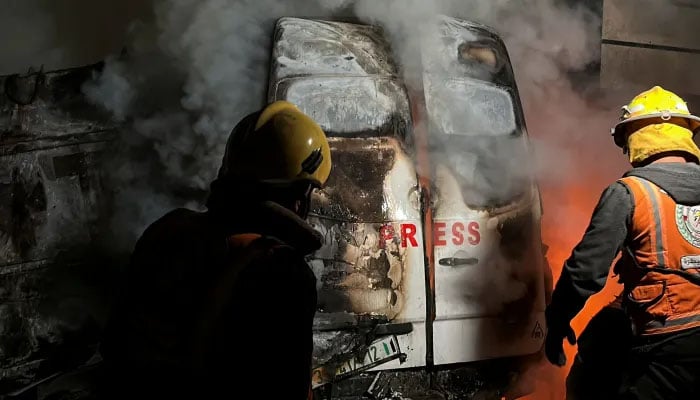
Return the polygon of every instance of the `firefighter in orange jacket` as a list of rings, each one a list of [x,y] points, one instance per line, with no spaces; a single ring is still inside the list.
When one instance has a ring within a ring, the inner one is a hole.
[[[622,305],[630,320],[634,332],[626,375],[619,394],[623,399],[673,399],[699,398],[700,392],[700,229],[700,151],[693,141],[694,134],[700,127],[700,118],[690,114],[685,102],[675,94],[657,86],[638,95],[623,109],[624,114],[613,130],[614,142],[628,154],[633,168],[606,189],[594,211],[589,227],[565,264],[546,313],[548,328],[545,349],[549,361],[562,367],[566,362],[563,350],[564,338],[573,344],[576,340],[569,321],[582,309],[588,297],[603,289],[613,259],[620,254],[615,270],[624,286]]]
[[[136,245],[118,306],[109,324],[101,350],[110,374],[104,398],[248,398],[252,390],[264,398],[287,399],[306,399],[310,390],[312,347],[312,322],[316,307],[316,280],[304,257],[322,246],[320,235],[305,222],[312,190],[325,184],[331,169],[330,148],[324,133],[318,124],[289,102],[277,101],[243,119],[234,129],[229,139],[218,178],[212,183],[206,213],[177,208],[148,227]]]

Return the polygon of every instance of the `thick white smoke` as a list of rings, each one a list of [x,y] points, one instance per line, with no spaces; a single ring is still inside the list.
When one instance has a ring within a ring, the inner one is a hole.
[[[573,246],[569,238],[583,233],[590,211],[568,193],[573,186],[588,191],[592,199],[625,168],[624,159],[612,145],[607,132],[618,114],[607,98],[599,98],[593,82],[571,80],[571,74],[580,71],[599,58],[599,16],[585,8],[565,6],[554,0],[479,0],[463,1],[411,0],[308,2],[273,0],[249,1],[159,1],[155,7],[156,25],[135,26],[127,58],[109,60],[103,74],[84,90],[95,102],[111,110],[127,123],[120,148],[116,150],[111,185],[118,188],[113,228],[119,244],[127,251],[145,226],[174,206],[201,207],[210,180],[215,176],[230,128],[243,116],[264,104],[269,66],[269,50],[274,20],[282,16],[323,16],[350,11],[365,21],[382,24],[389,35],[409,86],[420,86],[420,42],[425,39],[425,22],[440,13],[485,23],[495,28],[504,39],[513,64],[534,153],[536,172],[544,193],[546,225],[557,229],[544,235],[551,245]],[[502,161],[510,172],[525,173],[527,160],[517,159],[497,148],[482,147],[478,150]],[[523,291],[517,283],[502,286],[498,283],[498,296],[490,296],[496,300],[513,299]],[[500,176],[482,168],[489,186],[496,187]],[[562,388],[560,383],[550,390],[553,399],[562,397],[551,392]],[[438,155],[447,149],[437,146],[432,151]]]
[[[169,208],[202,198],[218,167],[228,132],[240,118],[263,104],[269,68],[269,48],[274,20],[282,16],[326,16],[349,10],[362,20],[381,24],[389,34],[409,84],[418,78],[421,40],[425,40],[425,22],[438,13],[461,17],[492,26],[503,36],[512,60],[531,135],[534,139],[540,178],[546,180],[565,179],[576,170],[570,152],[590,143],[601,143],[610,122],[610,115],[604,115],[571,86],[566,74],[584,67],[599,58],[599,17],[586,8],[564,6],[553,0],[441,1],[437,0],[337,1],[181,1],[161,0],[155,4],[155,26],[136,26],[127,59],[108,62],[105,71],[95,83],[84,89],[94,101],[113,111],[116,116],[130,122],[125,133],[123,154],[129,156],[127,161],[119,160],[115,176],[124,200],[120,202],[127,214],[115,217],[127,243],[147,224]],[[524,160],[503,159],[514,172]],[[498,177],[485,177],[486,185],[493,186]],[[144,168],[133,168],[135,162]],[[505,158],[504,153],[493,156]]]
[[[555,194],[545,205],[545,218],[550,218],[561,231],[582,230],[589,215],[566,203],[556,190],[565,190],[573,179],[596,194],[625,168],[625,160],[613,146],[607,133],[618,114],[614,107],[626,99],[601,98],[588,82],[572,82],[570,73],[582,70],[600,57],[600,17],[582,5],[588,2],[544,0],[331,0],[292,1],[288,0],[158,0],[155,4],[153,22],[132,25],[126,56],[108,59],[103,73],[83,89],[94,102],[113,112],[114,116],[126,124],[119,144],[114,148],[109,187],[117,189],[113,228],[119,244],[128,250],[145,226],[174,206],[200,207],[211,179],[215,176],[230,128],[242,117],[264,103],[274,19],[283,16],[327,16],[339,13],[356,15],[365,21],[382,24],[390,36],[409,85],[419,79],[419,45],[424,38],[424,22],[440,13],[485,23],[497,29],[506,43],[514,68],[537,164],[537,174],[545,190]],[[21,37],[12,48],[17,55],[31,56],[32,49],[41,48],[45,51],[35,56],[48,66],[64,66],[65,55],[71,52],[53,34],[59,25],[81,21],[94,25],[110,18],[94,18],[115,13],[99,14],[91,1],[83,0],[77,9],[94,10],[83,18],[39,11],[17,0],[13,4],[23,15],[0,19],[6,38]],[[3,57],[0,72],[22,72],[24,64],[14,63],[12,58]],[[52,12],[61,8],[58,2],[44,1]],[[86,41],[92,29],[79,30]],[[99,2],[101,8],[113,2]]]
[[[284,2],[279,0],[245,1],[210,0],[204,1],[178,1],[162,0],[155,3],[155,26],[136,24],[126,58],[111,58],[99,78],[86,85],[83,89],[91,100],[113,112],[115,117],[126,122],[120,148],[116,151],[110,176],[113,185],[119,188],[116,198],[117,207],[113,233],[127,249],[145,226],[173,207],[200,208],[210,181],[215,177],[229,132],[240,118],[264,105],[273,25],[277,18],[287,15],[327,15],[333,9],[343,5],[325,5],[315,1]]]
[[[608,145],[606,134],[618,111],[596,106],[585,94],[586,85],[572,86],[570,73],[582,70],[600,58],[600,16],[581,4],[570,6],[556,0],[443,1],[438,0],[418,1],[359,1],[356,7],[358,14],[366,19],[382,23],[391,34],[404,62],[417,59],[419,46],[424,37],[421,27],[436,13],[442,13],[480,22],[495,28],[505,41],[513,64],[521,98],[525,106],[527,123],[531,125],[530,132],[537,145],[540,177],[544,179],[565,178],[573,171],[570,152],[580,152],[582,145],[587,148],[601,144]],[[409,78],[421,78],[409,73]]]

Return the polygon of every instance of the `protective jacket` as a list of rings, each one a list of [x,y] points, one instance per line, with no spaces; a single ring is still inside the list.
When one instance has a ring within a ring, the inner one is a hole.
[[[554,291],[549,313],[554,324],[566,325],[582,309],[587,299],[604,287],[611,264],[621,251],[623,255],[617,269],[629,295],[622,299],[626,308],[635,301],[640,302],[654,301],[639,305],[638,310],[632,312],[637,334],[644,335],[690,329],[699,325],[693,321],[700,305],[700,291],[685,278],[673,274],[639,270],[634,261],[642,268],[657,267],[682,271],[694,273],[698,265],[693,263],[700,251],[694,235],[700,232],[692,223],[690,213],[692,206],[700,205],[700,165],[693,163],[660,163],[631,169],[624,177],[607,188],[601,197],[584,236],[565,264]],[[658,205],[658,218],[654,213],[653,201]],[[652,189],[653,197],[646,193],[646,186]]]
[[[170,212],[148,228],[136,245],[127,275],[126,285],[111,321],[101,350],[109,368],[108,394],[117,398],[245,398],[253,391],[266,398],[305,399],[309,390],[312,353],[312,324],[316,306],[316,280],[304,257],[322,246],[319,236],[306,222],[278,204],[255,198],[254,188],[214,181],[207,212],[202,213],[181,209]]]
[[[627,242],[621,260],[615,268],[625,286],[626,297],[622,300],[632,319],[635,331],[642,335],[674,332],[700,326],[700,276],[696,272],[700,265],[700,203],[685,205],[677,203],[667,192],[649,180],[636,176],[628,176],[620,180],[630,192],[634,204]]]

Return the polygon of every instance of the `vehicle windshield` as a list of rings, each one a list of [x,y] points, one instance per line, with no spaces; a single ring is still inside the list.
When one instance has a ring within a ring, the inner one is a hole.
[[[427,79],[426,101],[431,123],[430,143],[432,159],[447,166],[459,183],[465,203],[475,208],[494,208],[506,205],[524,194],[530,181],[528,151],[521,124],[517,118],[513,94],[510,89],[479,80],[447,78],[436,80]]]
[[[328,136],[351,137],[384,136],[394,136],[403,140],[406,135],[410,113],[408,98],[404,87],[394,80],[389,78],[367,76],[363,77],[324,77],[293,78],[283,80],[277,87],[276,99],[286,99],[295,104],[304,112],[318,122]]]

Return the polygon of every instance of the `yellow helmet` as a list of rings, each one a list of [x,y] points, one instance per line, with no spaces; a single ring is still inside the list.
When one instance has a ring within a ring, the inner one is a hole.
[[[228,143],[220,175],[224,175],[271,184],[287,184],[302,181],[307,181],[321,188],[326,183],[331,170],[331,161],[330,148],[325,134],[319,125],[290,102],[284,101],[277,101],[268,105],[261,111],[247,117],[248,121],[244,119],[239,125],[248,125],[235,128]]]
[[[637,95],[629,104],[622,107],[623,112],[619,123],[613,128],[611,133],[614,137],[615,144],[621,147],[625,147],[631,122],[648,119],[657,119],[659,123],[673,123],[678,124],[682,121],[680,125],[684,128],[689,129],[694,135],[700,126],[700,118],[691,114],[685,101],[673,92],[666,90],[659,86],[654,87]]]

